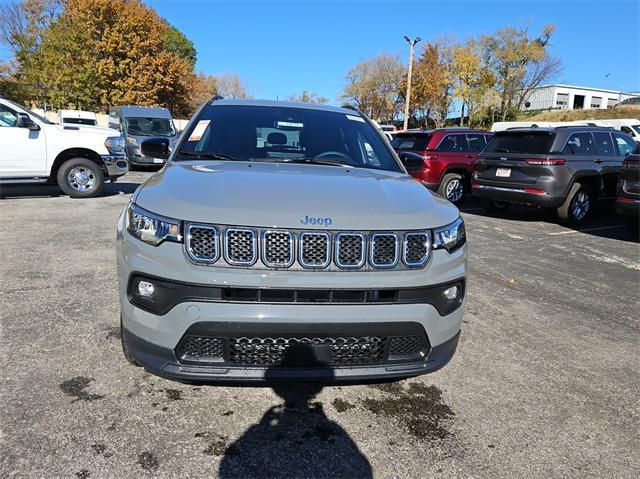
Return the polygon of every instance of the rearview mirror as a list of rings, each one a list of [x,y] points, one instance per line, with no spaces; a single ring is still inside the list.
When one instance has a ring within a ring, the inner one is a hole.
[[[31,119],[27,114],[23,113],[17,113],[17,117],[16,126],[20,128],[26,128],[30,130],[35,131],[40,130],[40,126],[31,120]]]
[[[143,141],[141,145],[141,151],[143,155],[149,157],[153,158],[166,159],[169,157],[169,140],[166,138],[154,138]]]
[[[409,174],[420,171],[424,168],[424,158],[417,154],[410,152],[402,152],[399,156],[406,169]]]

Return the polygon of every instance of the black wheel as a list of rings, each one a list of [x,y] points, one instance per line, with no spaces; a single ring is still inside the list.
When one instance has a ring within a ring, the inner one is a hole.
[[[78,198],[87,198],[96,196],[102,191],[104,183],[104,175],[102,169],[97,163],[85,158],[72,158],[63,163],[60,167],[57,174],[57,179],[58,185],[62,191],[71,197]]]
[[[458,204],[463,199],[465,192],[464,177],[457,173],[448,173],[443,176],[438,189],[438,193],[454,204]]]
[[[625,220],[625,225],[628,233],[631,238],[636,239],[640,238],[640,221],[637,219],[629,218]]]
[[[575,182],[572,186],[563,204],[557,208],[557,212],[558,216],[561,221],[573,224],[582,224],[589,216],[593,209],[593,195],[589,187]]]
[[[484,198],[481,200],[481,204],[485,211],[491,214],[500,214],[504,212],[509,208],[510,204],[502,201],[491,199]]]
[[[126,361],[130,364],[138,367],[140,366],[134,358],[129,351],[126,341],[124,337],[124,330],[122,322],[122,318],[121,317],[120,326],[120,335],[123,354]]]

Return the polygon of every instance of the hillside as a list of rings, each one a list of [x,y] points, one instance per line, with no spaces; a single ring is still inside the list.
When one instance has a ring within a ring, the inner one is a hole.
[[[520,115],[518,118],[519,121],[528,121],[532,120],[541,121],[569,121],[595,119],[612,119],[633,118],[640,119],[640,105],[634,105],[630,106],[623,106],[610,109],[564,110],[566,111],[551,111],[543,112],[532,115]]]

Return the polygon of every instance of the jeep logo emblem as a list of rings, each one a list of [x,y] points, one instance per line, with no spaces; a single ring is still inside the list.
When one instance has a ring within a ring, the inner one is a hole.
[[[307,215],[303,218],[299,220],[302,225],[319,225],[328,227],[333,224],[333,219],[329,217],[315,217]]]

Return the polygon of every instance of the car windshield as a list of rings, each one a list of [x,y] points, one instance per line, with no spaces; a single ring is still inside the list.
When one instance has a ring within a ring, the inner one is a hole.
[[[520,132],[513,131],[499,132],[494,135],[482,152],[497,153],[516,153],[539,154],[545,154],[549,153],[554,140],[555,135],[547,131],[534,132],[528,131],[522,131]]]
[[[418,135],[414,134],[396,134],[393,139],[391,143],[392,147],[397,150],[404,150],[423,151],[427,149],[427,145],[429,141],[430,135],[426,134],[422,134]]]
[[[21,105],[9,100],[4,100],[8,103],[26,112],[31,116],[35,118],[41,122],[47,124],[55,124],[44,117],[39,115]]]
[[[135,136],[162,136],[167,137],[176,135],[175,129],[171,120],[166,118],[148,117],[126,117],[127,134]]]
[[[296,162],[330,164],[395,171],[402,171],[394,156],[378,132],[356,112],[344,113],[322,110],[274,106],[226,105],[213,105],[205,108],[184,134],[177,159],[191,159],[195,156],[212,159],[282,162]]]
[[[96,120],[83,118],[63,118],[62,121],[63,124],[70,124],[85,125],[96,126]]]
[[[637,133],[638,134],[640,135],[640,124],[636,125],[633,125],[632,127]]]

